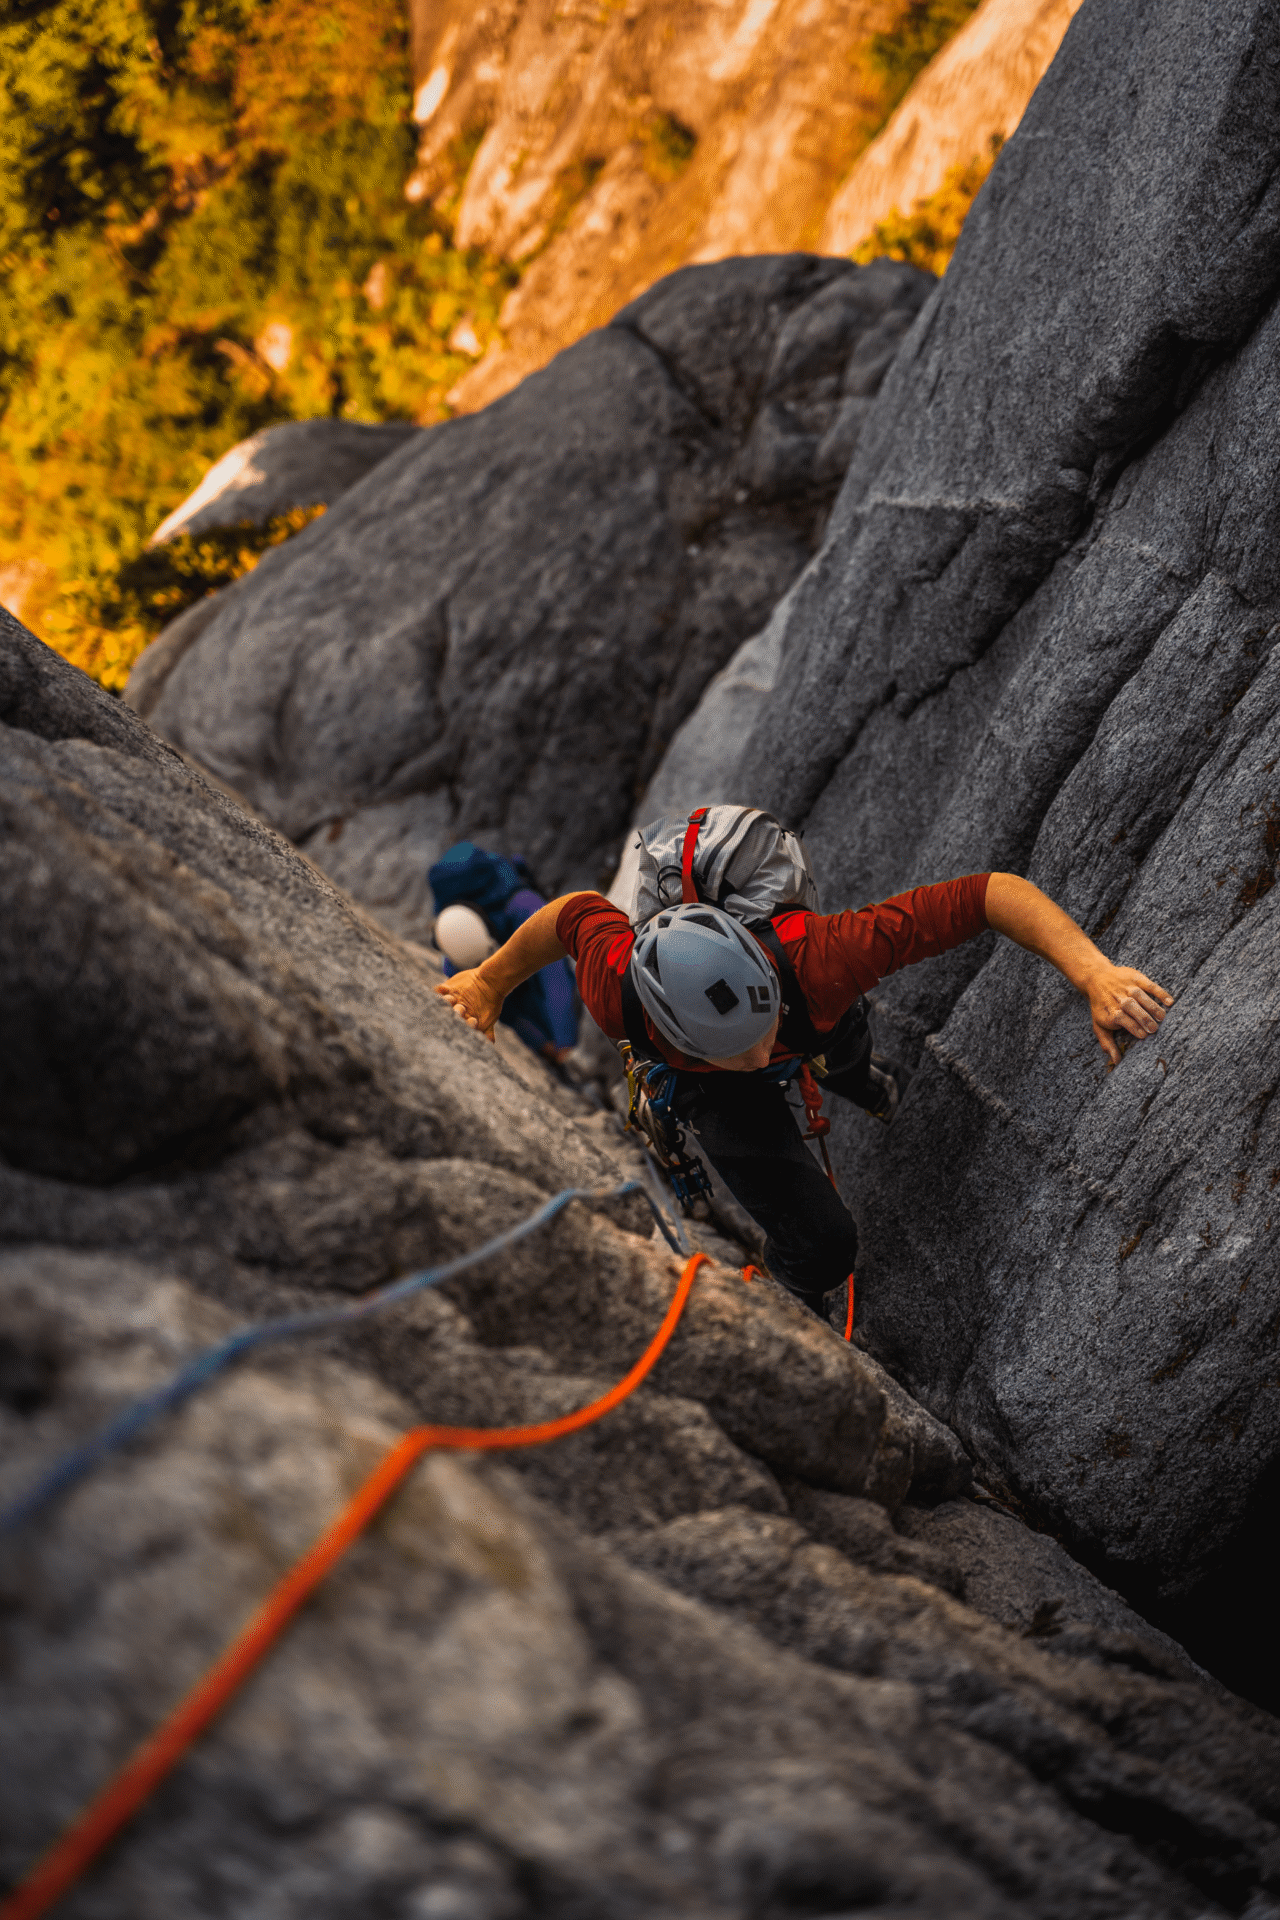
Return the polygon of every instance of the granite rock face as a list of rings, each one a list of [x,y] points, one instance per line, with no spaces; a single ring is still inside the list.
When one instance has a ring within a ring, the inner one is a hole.
[[[1158,1040],[1134,1047],[1108,1076],[1075,994],[1038,960],[992,938],[882,984],[876,997],[882,1043],[921,1069],[892,1135],[840,1118],[837,1166],[857,1205],[866,1257],[858,1293],[871,1348],[965,1439],[982,1478],[1019,1496],[1131,1596],[1189,1595],[1229,1564],[1227,1635],[1246,1627],[1267,1540],[1255,1519],[1273,1498],[1280,1429],[1274,1385],[1280,1292],[1280,978],[1274,960],[1280,912],[1280,558],[1271,532],[1279,505],[1280,15],[1268,4],[1211,16],[1191,4],[1120,6],[1090,0],[971,213],[948,276],[886,378],[818,554],[759,643],[724,675],[705,725],[708,765],[722,784],[804,828],[829,911],[949,875],[995,867],[1025,872],[1070,910],[1113,958],[1143,968],[1179,996]],[[751,702],[752,668],[773,688],[733,776],[722,762],[728,696]],[[698,762],[698,715],[682,733],[676,786]]]
[[[197,489],[169,515],[152,536],[152,544],[162,544],[180,534],[194,535],[220,527],[261,523],[297,507],[329,505],[392,452],[422,431],[410,423],[365,423],[332,419],[289,422],[259,431],[229,450],[207,473]]]
[[[716,1261],[700,1270],[685,1318],[653,1376],[609,1418],[564,1442],[485,1464],[443,1453],[424,1462],[212,1730],[63,1906],[81,1920],[267,1911],[288,1920],[344,1916],[740,1920],[863,1909],[944,1917],[1038,1912],[1131,1920],[1280,1914],[1280,1736],[1271,1718],[1222,1693],[1073,1562],[1008,1517],[993,1547],[955,1442],[867,1357],[796,1305]],[[565,1184],[609,1188],[626,1159],[604,1112],[588,1119],[551,1080],[541,1096],[435,998],[426,961],[367,918],[289,844],[200,777],[132,715],[4,616],[0,636],[0,792],[3,798],[0,1036],[0,1505],[24,1490],[52,1459],[242,1320],[347,1297],[514,1224]],[[538,1237],[322,1347],[280,1347],[223,1378],[19,1532],[0,1538],[0,1874],[9,1884],[176,1701],[402,1430],[420,1420],[492,1425],[543,1419],[587,1403],[630,1367],[669,1303],[679,1267],[636,1200],[573,1206]],[[1020,1552],[1063,1600],[1052,1616],[1009,1613]]]
[[[263,523],[294,508],[329,505],[420,429],[405,423],[371,424],[316,418],[264,429],[234,447],[208,471],[197,489],[156,530],[151,544],[161,544],[181,534],[195,535],[214,528]],[[136,661],[124,693],[128,704],[147,718],[177,662],[215,617],[223,612],[235,586],[204,596],[170,622]]]
[[[420,932],[429,903],[424,871],[445,845],[464,834],[527,856],[545,888],[607,882],[638,794],[709,679],[760,624],[809,558],[879,383],[933,283],[928,276],[890,261],[860,270],[845,262],[793,255],[723,262],[671,276],[494,407],[418,435],[234,588],[145,700],[154,727],[232,788],[391,924]]]
[[[711,1920],[858,1910],[946,1917],[1053,1913],[1153,1920],[1272,1915],[1280,1745],[1274,1721],[1210,1690],[1152,1644],[1070,1628],[1025,1636],[990,1621],[945,1590],[955,1573],[893,1534],[880,1508],[829,1494],[824,1517],[790,1518],[781,1503],[729,1504],[643,1524],[615,1510],[605,1531],[576,1527],[510,1467],[440,1452],[424,1461],[208,1734],[63,1907],[68,1916],[217,1915],[262,1907],[289,1920],[364,1912],[413,1920],[696,1915]],[[414,1418],[414,1403],[336,1357],[290,1352],[227,1378],[5,1550],[0,1872],[10,1878],[158,1720]],[[5,1488],[121,1398],[161,1381],[179,1358],[225,1333],[230,1316],[182,1282],[120,1257],[27,1249],[0,1255],[0,1295],[8,1344],[43,1361],[39,1386],[2,1408]],[[618,1433],[584,1469],[612,1474],[624,1442]]]
[[[631,0],[620,9],[565,8],[555,0],[498,0],[479,9],[463,0],[414,0],[410,7],[420,151],[407,193],[449,212],[459,245],[483,247],[521,265],[521,278],[502,306],[502,337],[458,383],[449,398],[465,413],[485,406],[676,267],[749,254],[782,253],[810,244],[848,168],[883,117],[884,89],[869,53],[875,34],[900,28],[911,12],[902,0]]]

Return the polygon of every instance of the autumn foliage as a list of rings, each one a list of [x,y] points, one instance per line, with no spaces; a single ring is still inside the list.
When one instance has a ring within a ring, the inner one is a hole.
[[[917,201],[908,213],[895,208],[854,251],[853,259],[863,265],[880,256],[901,260],[939,275],[945,273],[974,199],[990,173],[1002,143],[998,135],[990,140],[988,151],[948,170],[936,192]]]
[[[191,584],[181,573],[141,594],[128,584],[150,533],[233,443],[272,421],[312,417],[432,420],[447,412],[447,390],[492,335],[511,270],[452,248],[447,223],[402,195],[414,148],[405,22],[401,8],[381,0],[41,0],[7,10],[0,40],[0,598],[109,685],[121,685],[133,656]],[[211,585],[241,569],[255,542],[242,536]]]

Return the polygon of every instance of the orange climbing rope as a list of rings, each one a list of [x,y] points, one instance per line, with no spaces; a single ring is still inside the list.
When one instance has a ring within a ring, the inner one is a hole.
[[[587,1407],[545,1423],[498,1429],[424,1426],[409,1430],[387,1454],[334,1523],[282,1579],[239,1635],[162,1725],[119,1772],[0,1908],[0,1920],[37,1920],[75,1881],[173,1768],[191,1744],[225,1706],[306,1599],[379,1510],[419,1457],[433,1448],[496,1450],[543,1444],[593,1423],[626,1399],[653,1368],[669,1341],[685,1306],[697,1269],[708,1257],[697,1252],[687,1261],[667,1313],[644,1355],[620,1382]]]
[[[851,1341],[854,1336],[854,1276],[851,1272],[848,1281],[848,1314],[844,1320],[844,1338]],[[760,1273],[760,1267],[743,1267],[743,1286],[750,1286],[751,1273]],[[0,1914],[0,1920],[4,1920],[4,1914]]]

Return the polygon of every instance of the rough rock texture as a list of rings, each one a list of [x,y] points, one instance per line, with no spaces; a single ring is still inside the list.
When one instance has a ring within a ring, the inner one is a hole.
[[[600,1125],[575,1123],[573,1102],[542,1100],[447,1009],[413,954],[367,921],[283,841],[207,785],[126,711],[6,619],[3,686],[5,813],[4,1046],[0,1128],[6,1237],[92,1250],[126,1245],[246,1307],[298,1288],[354,1292],[511,1225],[564,1185],[611,1186],[620,1176]],[[418,1303],[422,1334],[411,1352],[390,1343],[385,1361],[403,1390],[431,1385],[443,1417],[476,1415],[486,1394],[506,1407],[561,1390],[554,1367],[625,1372],[670,1297],[669,1260],[639,1200],[612,1203],[617,1226],[577,1214],[466,1283],[466,1322],[443,1293]],[[864,1492],[883,1436],[907,1433],[921,1493],[955,1491],[964,1478],[930,1431],[909,1432],[871,1364],[795,1305],[715,1274],[702,1283],[654,1381],[698,1403],[753,1458],[739,1470],[757,1485],[760,1463],[850,1492]],[[533,1334],[550,1363],[489,1380],[482,1350],[527,1344]]]
[[[1111,957],[1143,967],[1179,995],[1162,1033],[1107,1075],[1076,996],[1038,960],[987,940],[884,984],[877,997],[883,1042],[921,1070],[892,1135],[840,1120],[837,1168],[857,1200],[865,1253],[859,1295],[872,1348],[966,1439],[983,1479],[1012,1491],[1097,1562],[1129,1598],[1219,1591],[1221,1647],[1242,1682],[1269,1642],[1264,1561],[1280,1446],[1275,1374],[1280,1288],[1280,978],[1275,967],[1280,849],[1280,566],[1271,532],[1280,498],[1276,291],[1280,273],[1280,15],[1268,4],[1211,15],[1190,4],[1092,4],[1082,11],[971,215],[950,271],[885,382],[819,553],[780,611],[767,648],[777,685],[728,785],[805,829],[829,909],[882,896],[906,884],[994,866],[1027,872],[1095,934]],[[679,750],[696,764],[696,715]]]
[[[155,728],[246,799],[383,918],[412,933],[430,910],[425,869],[449,841],[466,834],[528,856],[545,888],[608,882],[638,793],[709,678],[760,624],[806,562],[883,374],[934,282],[891,261],[869,268],[789,254],[686,270],[671,277],[490,410],[417,436],[233,589],[145,701]]]
[[[984,0],[969,20],[924,69],[881,133],[859,157],[826,212],[819,241],[824,252],[851,253],[893,209],[906,212],[941,186],[947,171],[988,153],[992,139],[1006,140],[1018,124],[1037,85],[1053,59],[1081,0]]]
[[[162,544],[180,534],[197,534],[219,527],[261,523],[292,508],[330,504],[389,454],[422,430],[406,423],[368,424],[329,418],[292,422],[262,430],[234,446],[208,471],[194,492],[173,511],[151,536],[151,544]]]
[[[638,806],[634,824],[638,826],[663,816],[691,812],[697,805],[754,801],[755,773],[742,765],[742,743],[769,714],[783,663],[795,586],[780,600],[762,631],[744,642],[708,684],[698,704],[674,735]],[[625,909],[631,906],[638,869],[638,835],[629,835],[608,896]]]
[[[149,718],[169,676],[183,655],[212,621],[224,611],[227,597],[239,585],[238,581],[225,588],[208,593],[188,607],[164,628],[135,661],[123,694],[124,701],[144,718]]]
[[[160,544],[180,534],[198,534],[213,528],[262,523],[294,508],[330,504],[420,429],[401,423],[367,424],[318,418],[266,429],[237,444],[210,469],[195,491],[156,530],[151,544]],[[124,697],[143,716],[148,716],[176,663],[225,605],[227,590],[205,596],[172,621],[143,652],[132,669]]]
[[[824,1497],[850,1514],[799,1519],[731,1503],[652,1524],[615,1512],[608,1535],[593,1541],[535,1498],[511,1469],[442,1453],[428,1459],[348,1556],[219,1722],[62,1910],[72,1917],[379,1914],[410,1920],[795,1915],[839,1911],[993,1917],[1023,1912],[1198,1920],[1247,1907],[1252,1920],[1280,1911],[1261,1889],[1276,1878],[1278,1729],[1261,1714],[1216,1696],[1141,1640],[1019,1637],[945,1592],[955,1575],[905,1539],[891,1562],[866,1502]],[[150,1729],[414,1417],[414,1405],[333,1357],[288,1354],[230,1377],[79,1491],[0,1562],[7,1653],[0,1682],[0,1871],[10,1878]],[[30,1249],[0,1257],[7,1349],[28,1360],[25,1388],[5,1394],[3,1485],[18,1486],[35,1462],[228,1328],[229,1317],[181,1283],[126,1260]],[[614,1434],[578,1475],[613,1474],[624,1437]]]
[[[1146,1920],[1280,1914],[1280,1731],[1267,1716],[1211,1689],[1156,1634],[1097,1625],[1109,1597],[1071,1563],[1071,1617],[1003,1626],[1018,1548],[1039,1568],[1045,1547],[1007,1520],[998,1588],[951,1522],[964,1481],[956,1442],[863,1354],[797,1306],[712,1265],[653,1378],[605,1422],[561,1444],[485,1465],[444,1455],[425,1462],[211,1732],[62,1909],[79,1920],[268,1913],[283,1919],[518,1920],[748,1920],[841,1912]],[[513,1223],[561,1185],[616,1180],[607,1113],[578,1123],[566,1093],[539,1097],[430,993],[431,971],[111,699],[5,617],[0,632],[0,855],[7,912],[0,926],[0,1501],[8,1501],[64,1448],[244,1317],[353,1294]],[[543,1235],[323,1349],[279,1349],[219,1382],[0,1548],[0,1875],[10,1882],[181,1694],[399,1432],[419,1418],[500,1425],[581,1406],[627,1370],[670,1301],[677,1266],[634,1200],[570,1210]]]
[[[949,1569],[954,1587],[972,1606],[1026,1637],[1058,1640],[1058,1650],[1079,1645],[1082,1633],[1106,1658],[1108,1646],[1121,1653],[1115,1642],[1093,1639],[1096,1634],[1128,1636],[1129,1658],[1153,1662],[1152,1671],[1194,1671],[1182,1647],[1140,1617],[1124,1600],[1088,1573],[1049,1535],[1030,1532],[1014,1515],[989,1500],[956,1499],[927,1508],[903,1507],[896,1517],[893,1551],[923,1552],[940,1571],[932,1576],[942,1584]],[[882,1535],[890,1532],[881,1511],[871,1501],[855,1502],[807,1488],[803,1498],[821,1509],[859,1506]],[[1135,1638],[1145,1651],[1139,1655],[1132,1645]]]
[[[502,0],[479,9],[454,0],[417,0],[412,10],[420,153],[409,195],[434,199],[454,215],[459,243],[483,246],[523,265],[523,276],[501,313],[505,340],[457,385],[451,399],[467,412],[489,403],[659,278],[684,264],[812,246],[832,195],[877,123],[881,93],[863,57],[875,32],[894,28],[908,11],[903,0],[628,0],[626,7],[564,7],[551,0]]]

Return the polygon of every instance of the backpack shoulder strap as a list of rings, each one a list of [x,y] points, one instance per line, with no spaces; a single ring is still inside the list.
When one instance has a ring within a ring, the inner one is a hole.
[[[636,1055],[655,1059],[660,1057],[646,1028],[642,1002],[637,988],[631,978],[629,967],[621,976],[622,1017],[628,1038]]]
[[[749,930],[759,938],[770,954],[779,973],[784,1010],[779,1029],[778,1041],[789,1050],[808,1055],[822,1052],[826,1040],[814,1027],[800,983],[772,921],[762,920],[751,924]]]
[[[709,809],[705,805],[692,811],[689,816],[681,852],[681,868],[682,902],[686,904],[697,904],[700,896],[693,874],[693,861],[696,841],[701,827],[707,817]]]
[[[830,1051],[837,1040],[842,1040],[855,1024],[866,1024],[866,1005],[861,997],[849,1008],[832,1030],[821,1032],[815,1026],[800,983],[773,922],[764,920],[751,923],[749,930],[759,938],[771,955],[779,972],[784,1010],[779,1030],[779,1042],[790,1051],[810,1056],[821,1055]]]

